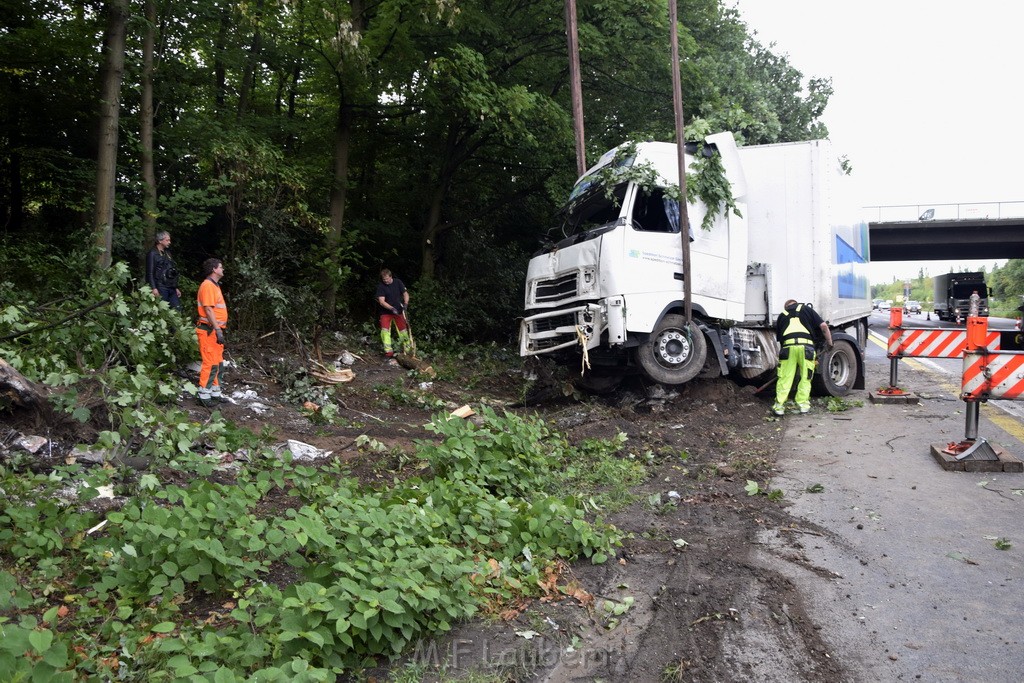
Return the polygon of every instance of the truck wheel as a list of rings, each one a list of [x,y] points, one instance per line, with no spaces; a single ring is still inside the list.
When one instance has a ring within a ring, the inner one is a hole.
[[[857,321],[857,335],[858,345],[863,353],[866,349],[869,335],[868,324],[867,320]]]
[[[613,392],[621,383],[623,379],[622,374],[598,374],[588,371],[583,375],[576,378],[575,382],[577,386],[586,391],[593,394],[605,394]]]
[[[673,314],[664,316],[652,333],[648,340],[636,349],[636,358],[638,363],[649,378],[658,383],[672,385],[682,384],[692,379],[700,373],[704,366],[707,353],[707,343],[702,331],[692,321],[688,330],[683,316]]]
[[[854,386],[857,376],[857,355],[852,344],[846,341],[841,340],[835,342],[832,349],[824,351],[819,358],[819,367],[820,373],[816,373],[813,382],[813,387],[819,395],[827,395],[837,397],[845,396]]]

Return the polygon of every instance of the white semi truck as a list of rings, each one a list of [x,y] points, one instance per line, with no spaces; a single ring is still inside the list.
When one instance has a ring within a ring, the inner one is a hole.
[[[731,376],[746,382],[766,381],[779,362],[773,323],[788,298],[811,304],[832,329],[834,348],[821,352],[814,384],[817,394],[839,396],[864,385],[863,355],[871,306],[867,268],[869,257],[868,225],[828,140],[737,147],[730,132],[706,137],[703,154],[719,154],[740,216],[718,207],[710,231],[701,227],[707,208],[700,201],[688,205],[690,225],[690,273],[684,273],[678,211],[664,190],[679,183],[676,145],[669,143],[638,143],[626,159],[618,148],[607,153],[578,180],[566,205],[561,240],[539,251],[529,262],[520,343],[521,356],[550,356],[579,368],[589,365],[579,382],[592,391],[612,390],[625,374],[638,372],[657,383],[678,385],[697,377]],[[684,280],[690,276],[692,323],[684,321]],[[654,170],[657,180],[638,182],[643,173],[616,172],[616,168]],[[689,144],[686,157],[688,173],[694,159]]]

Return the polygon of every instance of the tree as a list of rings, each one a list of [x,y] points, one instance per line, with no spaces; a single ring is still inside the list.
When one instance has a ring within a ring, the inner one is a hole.
[[[96,183],[97,187],[94,220],[94,240],[98,250],[97,263],[100,268],[108,268],[111,264],[112,239],[114,216],[114,204],[120,99],[120,89],[124,71],[126,28],[129,14],[127,0],[108,0],[105,9],[108,21],[103,43],[104,60],[101,82],[100,121]]]
[[[148,246],[152,244],[155,237],[158,207],[157,202],[157,189],[153,153],[153,131],[154,121],[153,98],[154,48],[156,25],[156,0],[144,0],[145,20],[143,50],[143,66],[141,80],[140,138],[141,169],[144,185],[143,215],[146,227],[143,234],[143,249],[139,252],[144,254]]]

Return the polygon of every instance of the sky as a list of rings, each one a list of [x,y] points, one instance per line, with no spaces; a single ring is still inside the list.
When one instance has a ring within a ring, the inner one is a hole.
[[[1024,59],[1020,35],[1024,27],[1024,3],[1017,0],[976,0],[970,3],[915,0],[859,0],[855,2],[831,2],[827,0],[725,0],[740,11],[741,18],[762,44],[776,43],[772,51],[785,56],[805,77],[831,77],[834,91],[823,118],[837,154],[848,156],[866,206],[912,205],[904,209],[878,209],[868,220],[886,219],[888,211],[917,216],[926,209],[946,204],[1010,202],[980,208],[988,214],[1001,207],[1003,215],[1024,216],[1024,135],[1019,131],[1024,117],[1024,93],[1020,73]],[[922,267],[928,276],[963,268],[977,269],[1005,263],[1005,259],[976,261],[876,262],[870,265],[872,284],[917,276]]]

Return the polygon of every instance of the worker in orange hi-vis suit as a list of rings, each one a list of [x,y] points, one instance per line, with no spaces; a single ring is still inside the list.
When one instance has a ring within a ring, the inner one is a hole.
[[[199,288],[197,296],[198,323],[196,331],[202,363],[199,380],[198,399],[199,403],[207,407],[223,400],[220,381],[224,350],[224,330],[227,326],[228,312],[221,289],[220,282],[224,274],[223,264],[219,259],[211,258],[204,261],[202,268],[203,281]]]

